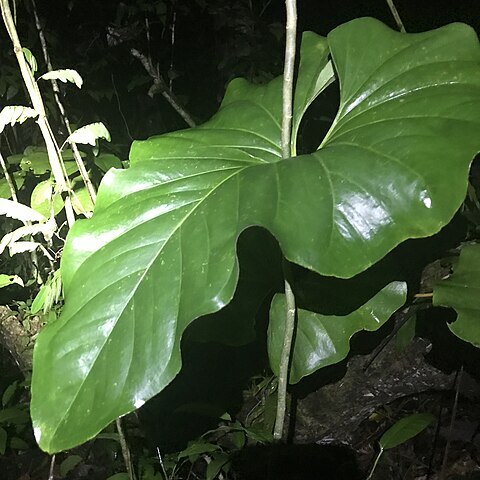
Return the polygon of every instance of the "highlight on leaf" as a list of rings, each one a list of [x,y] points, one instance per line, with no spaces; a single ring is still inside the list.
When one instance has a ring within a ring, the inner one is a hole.
[[[23,106],[5,106],[0,113],[0,134],[8,123],[13,127],[16,123],[20,124],[24,123],[27,119],[32,118],[36,118],[38,115],[36,111],[32,108]]]
[[[24,222],[44,222],[48,219],[46,217],[32,208],[15,201],[2,198],[0,198],[0,215],[4,215],[11,218]]]
[[[85,144],[89,144],[95,147],[97,139],[104,139],[108,141],[111,141],[110,133],[102,122],[97,122],[82,127],[76,130],[67,138],[66,142]]]
[[[74,84],[80,89],[83,84],[83,80],[79,73],[75,70],[71,69],[63,69],[57,70],[50,71],[44,74],[37,79],[40,80],[40,79],[47,80],[59,80],[65,83],[69,82]]]
[[[6,287],[11,285],[13,284],[17,284],[23,287],[24,285],[23,280],[17,275],[12,275],[0,274],[0,288]]]

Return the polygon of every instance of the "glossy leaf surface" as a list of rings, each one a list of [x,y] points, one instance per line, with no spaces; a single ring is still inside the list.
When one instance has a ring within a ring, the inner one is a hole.
[[[296,336],[292,354],[289,382],[293,384],[298,382],[304,377],[326,366],[334,364],[344,359],[348,354],[350,347],[350,339],[356,333],[362,330],[374,331],[381,327],[397,309],[403,305],[406,299],[407,287],[404,282],[394,282],[388,285],[370,300],[354,312],[344,316],[328,316],[302,309],[298,309]],[[270,320],[268,332],[268,350],[270,365],[274,373],[278,376],[285,326],[285,295],[277,294],[273,299],[270,311]]]
[[[447,325],[453,333],[464,341],[471,343],[480,349],[480,244],[474,245],[468,245],[462,248],[458,264],[451,276],[435,285],[434,292],[433,301],[435,305],[454,308],[458,315],[456,321]]]
[[[185,329],[195,318],[221,310],[232,298],[239,277],[235,246],[240,232],[253,225],[265,226],[276,237],[285,256],[291,261],[326,275],[349,277],[369,267],[405,238],[432,235],[448,222],[464,198],[470,161],[480,146],[478,112],[480,101],[480,51],[475,33],[469,27],[456,24],[425,34],[402,35],[372,19],[359,19],[335,29],[327,40],[341,84],[340,111],[320,150],[312,154],[281,161],[280,146],[281,104],[281,78],[259,87],[238,78],[230,84],[218,114],[202,126],[133,143],[129,170],[110,170],[102,181],[93,218],[76,223],[68,236],[62,266],[66,303],[60,320],[48,325],[38,337],[34,354],[31,412],[37,440],[42,448],[51,452],[67,449],[92,437],[114,418],[137,408],[167,385],[181,367],[180,340]],[[325,39],[319,37],[302,47],[301,56],[312,60],[301,65],[295,98],[295,114],[302,112],[326,82],[328,58]]]

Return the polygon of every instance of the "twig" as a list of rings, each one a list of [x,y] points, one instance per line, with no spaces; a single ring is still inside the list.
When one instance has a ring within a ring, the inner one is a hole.
[[[52,455],[49,472],[48,480],[54,480],[54,473],[55,459],[55,455],[56,454]]]
[[[121,116],[124,123],[127,134],[133,142],[133,138],[130,132],[130,130],[126,119],[124,115],[121,107],[120,100],[117,89],[115,83],[113,74],[111,74],[112,85],[113,87],[117,103],[118,110]]]
[[[289,158],[291,154],[291,138],[293,99],[294,68],[295,64],[296,34],[297,15],[296,6],[296,0],[286,0],[286,14],[287,18],[286,27],[286,36],[285,59],[283,86],[282,119],[281,140],[282,158]],[[279,368],[277,409],[273,437],[277,441],[282,440],[283,430],[285,421],[287,390],[291,352],[295,328],[295,315],[296,311],[294,294],[287,278],[285,280],[286,312],[284,338]]]
[[[157,446],[156,448],[157,454],[159,461],[165,480],[169,480],[169,477],[166,471],[161,454],[159,447]]]
[[[458,404],[459,395],[460,389],[463,373],[463,364],[458,371],[458,378],[457,378],[455,394],[450,423],[448,436],[447,441],[445,448],[442,465],[440,473],[439,480],[444,480],[445,476],[448,459],[449,451],[451,443],[451,439],[454,426],[456,419]]]
[[[121,421],[120,417],[116,417],[116,425],[119,437],[122,453],[128,476],[130,480],[135,480],[135,476],[132,464],[130,451],[122,428]]]
[[[8,33],[13,45],[13,49],[19,65],[22,76],[34,109],[38,115],[37,120],[40,129],[45,142],[52,172],[58,190],[64,199],[67,219],[70,227],[75,221],[75,216],[69,194],[70,190],[64,175],[60,153],[51,132],[46,115],[45,109],[42,98],[29,66],[27,64],[12,15],[9,4],[9,0],[0,0],[0,4],[3,20]]]
[[[286,0],[286,11],[287,15],[286,32],[285,63],[284,67],[283,90],[282,125],[281,138],[282,158],[288,158],[291,154],[291,135],[292,121],[293,99],[293,89],[296,46],[296,29],[297,21],[296,0]]]
[[[148,93],[150,97],[154,97],[155,93],[160,92],[168,102],[192,129],[196,124],[190,115],[180,103],[173,92],[170,91],[163,78],[158,71],[154,68],[150,59],[149,59],[143,54],[134,48],[133,47],[130,51],[132,55],[140,61],[147,72],[152,77],[154,84],[150,89]]]
[[[173,12],[171,26],[171,45],[170,66],[170,72],[171,74],[174,70],[174,57],[175,37],[176,15],[176,11],[174,10]],[[173,90],[173,75],[170,75],[169,82],[169,89],[171,93]],[[175,8],[175,5],[172,6]]]
[[[10,192],[12,199],[16,202],[18,202],[18,198],[16,194],[16,187],[14,182],[8,171],[7,166],[2,154],[0,152],[0,163],[4,175],[10,190]]]
[[[95,204],[96,198],[96,192],[85,166],[77,146],[75,142],[69,142],[71,146],[72,152],[81,176],[93,204]],[[49,72],[53,70],[45,38],[37,10],[35,0],[31,0],[36,26],[40,41],[44,58]],[[53,78],[50,80],[54,94],[54,97],[62,118],[64,124],[67,130],[69,137],[72,133],[71,126],[64,107],[60,97],[60,90],[56,79]]]
[[[406,30],[400,16],[396,7],[393,1],[394,0],[386,0],[392,14],[394,18],[398,28],[402,33],[406,33]]]

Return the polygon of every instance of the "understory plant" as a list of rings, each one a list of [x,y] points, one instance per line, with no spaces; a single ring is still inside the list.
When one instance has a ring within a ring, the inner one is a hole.
[[[296,330],[287,380],[292,384],[323,367],[340,361],[349,353],[351,337],[360,330],[377,330],[406,301],[407,287],[405,282],[360,276],[406,239],[432,236],[450,221],[466,196],[470,163],[480,148],[480,51],[475,31],[460,23],[419,34],[397,33],[375,20],[363,17],[336,28],[325,38],[308,31],[303,34],[293,97],[292,128],[284,139],[283,77],[256,86],[240,78],[230,82],[218,113],[201,126],[133,142],[129,169],[110,169],[101,183],[92,218],[74,221],[75,213],[89,216],[96,196],[82,167],[81,155],[75,156],[75,142],[95,144],[96,138],[109,138],[101,123],[69,135],[72,151],[62,157],[37,96],[33,107],[6,108],[1,127],[35,117],[45,135],[48,150],[29,147],[20,158],[20,170],[40,176],[52,170],[57,175],[38,184],[29,210],[14,202],[0,204],[1,212],[25,221],[24,236],[6,236],[0,246],[14,251],[26,236],[56,232],[54,217],[66,205],[71,228],[62,256],[61,271],[53,274],[32,307],[36,313],[60,295],[60,278],[64,286],[65,305],[59,318],[50,320],[36,339],[33,364],[31,413],[36,439],[42,449],[52,453],[74,447],[92,438],[113,420],[142,406],[173,380],[181,368],[181,342],[185,332],[192,340],[213,340],[236,346],[250,341],[254,336],[256,314],[266,300],[271,302],[267,344],[271,370],[280,377],[285,335],[285,311],[292,310],[296,317]],[[433,304],[455,307],[460,316],[448,327],[459,337],[479,347],[478,300],[472,292],[479,281],[480,252],[476,244],[464,246],[455,273],[433,290]],[[310,106],[327,88],[340,90],[339,110],[326,136],[317,135],[315,151],[301,151],[302,122]],[[356,299],[345,310],[324,308],[336,301],[323,286],[326,277],[357,278],[357,291],[342,293]],[[38,93],[32,53],[15,48],[30,92]],[[65,69],[42,76],[79,84],[79,75]],[[72,176],[85,184],[80,210],[74,207],[80,191],[68,183]],[[1,275],[0,287],[23,282],[18,276]],[[226,460],[222,453],[209,470],[221,469]],[[32,253],[42,248],[42,242],[30,242]],[[9,2],[1,0],[2,12]]]
[[[260,86],[238,78],[230,83],[217,115],[197,127],[132,143],[129,170],[110,170],[101,182],[93,217],[75,222],[68,236],[61,263],[65,305],[59,319],[48,324],[39,334],[34,351],[31,413],[36,439],[43,450],[54,453],[85,442],[116,418],[136,409],[167,386],[181,369],[181,338],[187,327],[195,320],[191,334],[235,344],[250,337],[257,308],[284,274],[298,299],[298,323],[290,376],[292,383],[326,365],[338,361],[348,353],[350,336],[360,329],[377,330],[406,299],[406,286],[402,281],[383,285],[344,317],[321,315],[308,291],[314,291],[320,275],[350,278],[368,269],[404,240],[432,236],[451,220],[466,195],[470,162],[479,150],[480,51],[475,31],[461,23],[418,34],[396,33],[374,19],[360,18],[336,28],[325,38],[310,32],[303,33],[294,95],[290,158],[281,158],[282,77]],[[302,118],[314,99],[336,80],[340,90],[340,105],[333,123],[315,151],[299,155],[297,143]],[[272,370],[277,373],[285,319],[284,297],[280,291],[272,300],[268,345]],[[248,260],[266,249],[272,259],[260,276],[255,269],[244,269],[236,254]],[[263,227],[277,239],[282,255],[274,256],[274,242],[266,246],[260,234],[245,232],[253,227]],[[474,326],[465,340],[478,344],[479,330]],[[296,279],[296,265],[314,273]],[[238,238],[249,234],[249,239],[237,253]],[[246,303],[234,301],[245,294]]]

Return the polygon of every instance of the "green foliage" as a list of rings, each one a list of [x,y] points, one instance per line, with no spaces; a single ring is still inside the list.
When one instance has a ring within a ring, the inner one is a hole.
[[[72,470],[83,460],[81,456],[77,455],[70,455],[64,459],[60,465],[60,474],[63,478],[64,477]]]
[[[309,34],[301,50],[301,63],[295,95],[295,126],[308,105],[329,82],[328,57],[331,53],[340,84],[341,98],[337,117],[317,152],[282,161],[280,151],[281,77],[263,86],[254,86],[239,78],[230,84],[218,114],[200,127],[133,143],[130,170],[110,170],[103,180],[92,220],[76,222],[69,235],[61,265],[67,303],[59,320],[48,325],[38,337],[34,357],[31,410],[37,441],[48,452],[67,449],[92,437],[116,417],[133,410],[165,387],[181,369],[180,342],[183,331],[195,318],[218,311],[231,300],[239,277],[235,246],[240,232],[253,225],[263,226],[275,235],[286,259],[325,275],[350,277],[372,265],[403,240],[432,235],[450,220],[465,196],[470,162],[480,146],[478,135],[478,108],[480,100],[479,49],[475,31],[459,23],[421,34],[399,35],[373,19],[358,19],[333,30],[326,39]]]
[[[21,286],[23,286],[23,281],[20,277],[16,275],[12,275],[0,274],[0,288],[1,288],[12,285],[13,284],[17,284]]]
[[[32,118],[36,118],[38,114],[33,108],[22,106],[6,106],[1,110],[0,115],[0,133],[4,131],[5,126],[9,124],[12,126],[16,124],[20,124],[24,123],[27,119]]]
[[[97,139],[102,138],[110,142],[110,134],[102,122],[97,122],[92,124],[86,125],[80,128],[75,131],[68,137],[67,141],[74,143],[85,144],[89,144],[95,147]]]
[[[24,439],[31,441],[30,424],[30,416],[28,410],[28,403],[21,395],[26,382],[21,385],[16,381],[8,386],[3,392],[2,397],[2,407],[0,410],[0,455],[4,455],[7,448],[23,450],[28,449],[29,445]]]
[[[387,450],[395,447],[409,440],[418,434],[426,428],[433,422],[435,418],[433,415],[425,413],[416,413],[418,414],[413,414],[398,421],[383,434],[379,441],[380,448],[383,450]]]
[[[31,51],[28,48],[24,47],[22,49],[25,59],[27,62],[33,75],[35,74],[38,69],[38,65],[35,57]]]
[[[30,308],[30,313],[34,315],[42,311],[44,315],[51,311],[54,305],[57,304],[61,296],[62,290],[62,286],[60,274],[60,270],[57,270],[39,290]]]
[[[464,341],[472,343],[475,347],[480,347],[480,326],[479,322],[480,306],[480,298],[479,294],[480,284],[480,244],[465,245],[461,250],[458,264],[454,269],[454,273],[448,278],[437,283],[434,288],[434,292],[433,301],[435,305],[451,307],[455,309],[458,315],[457,321],[447,325],[453,333]]]
[[[110,154],[99,154],[95,159],[95,163],[98,167],[101,170],[105,173],[111,168],[122,168],[122,163],[120,159],[116,155]]]
[[[30,204],[32,209],[33,209],[47,218],[52,215],[57,215],[62,209],[64,205],[60,194],[54,191],[54,183],[51,178],[38,183],[32,191]]]
[[[435,419],[433,415],[426,413],[417,413],[403,418],[398,421],[383,434],[379,441],[380,450],[376,458],[371,471],[367,479],[368,480],[372,478],[379,460],[385,450],[391,449],[409,440],[427,428]]]
[[[64,69],[60,70],[49,71],[38,78],[38,80],[42,79],[47,80],[59,80],[65,83],[68,82],[75,84],[79,88],[81,88],[83,84],[83,80],[77,71],[72,69]]]
[[[349,351],[349,341],[354,334],[363,329],[373,331],[381,327],[397,309],[402,306],[406,298],[406,284],[402,282],[393,282],[383,289],[365,304],[347,316],[326,316],[308,310],[298,309],[298,316],[295,345],[293,349],[289,379],[290,383],[297,383],[304,377],[324,367],[338,362],[344,359]],[[277,294],[272,301],[268,337],[268,350],[272,371],[278,376],[285,328],[285,312],[286,308],[285,295]]]

